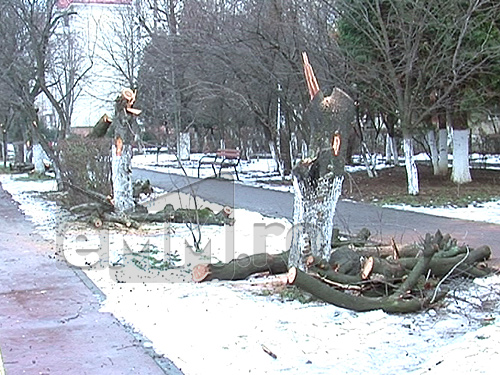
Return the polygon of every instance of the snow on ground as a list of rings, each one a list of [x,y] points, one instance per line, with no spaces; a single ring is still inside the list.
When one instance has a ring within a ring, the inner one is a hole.
[[[0,180],[44,237],[50,240],[62,239],[70,255],[74,249],[97,249],[103,240],[109,247],[109,257],[101,253],[102,259],[84,272],[107,295],[100,310],[112,313],[125,324],[142,333],[149,341],[146,345],[167,356],[188,375],[212,373],[225,374],[351,374],[431,374],[435,373],[478,374],[496,373],[494,367],[500,354],[500,319],[497,300],[500,293],[500,276],[457,284],[457,292],[445,300],[444,306],[417,314],[391,315],[378,311],[358,313],[317,302],[304,304],[264,292],[270,285],[283,283],[281,277],[255,278],[250,281],[195,283],[189,282],[190,270],[196,261],[226,261],[241,253],[252,254],[256,245],[266,241],[268,251],[280,252],[286,245],[286,234],[289,228],[289,222],[264,217],[254,212],[234,210],[235,227],[208,226],[203,228],[202,241],[204,245],[210,240],[211,246],[203,259],[194,258],[185,248],[184,240],[192,244],[191,231],[182,224],[169,227],[151,226],[146,231],[108,232],[104,235],[77,227],[68,228],[56,237],[57,217],[61,212],[54,204],[38,198],[35,191],[49,191],[55,189],[54,181],[30,182],[3,175]],[[130,253],[137,253],[146,244],[162,250],[167,242],[178,256],[173,279],[155,278],[140,272],[125,274],[112,261],[120,262],[127,246]],[[272,223],[276,225],[267,232],[262,228]],[[275,354],[275,359],[265,352],[264,348]]]

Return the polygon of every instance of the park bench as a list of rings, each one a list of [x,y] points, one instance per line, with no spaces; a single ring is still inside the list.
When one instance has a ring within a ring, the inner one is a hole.
[[[234,168],[238,181],[239,179],[237,168],[240,162],[240,150],[236,149],[219,149],[216,153],[204,155],[199,161],[198,166],[198,177],[200,177],[200,170],[201,166],[207,164],[211,165],[215,175],[220,177],[223,168]],[[219,172],[215,171],[217,166],[219,168]]]

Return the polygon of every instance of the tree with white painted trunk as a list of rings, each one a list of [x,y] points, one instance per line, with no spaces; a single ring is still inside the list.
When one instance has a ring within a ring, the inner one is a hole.
[[[338,15],[336,22],[337,40],[349,67],[351,80],[359,87],[365,101],[396,114],[403,132],[408,182],[408,193],[418,194],[417,175],[413,160],[411,139],[415,133],[415,127],[420,126],[428,116],[444,116],[444,109],[453,105],[453,100],[461,100],[462,110],[477,110],[484,104],[485,99],[492,90],[491,79],[484,79],[485,75],[496,76],[497,62],[500,57],[498,19],[500,3],[486,0],[466,0],[459,2],[446,2],[435,0],[424,2],[413,0],[402,2],[398,0],[338,0],[329,2]],[[437,174],[447,174],[448,162],[445,121],[439,121]],[[465,167],[461,163],[455,167],[457,181],[466,181]],[[483,80],[491,84],[488,88],[484,88]],[[429,95],[435,95],[434,99],[429,101]],[[465,99],[466,93],[474,93]]]
[[[307,257],[312,255],[318,259],[328,260],[332,251],[331,242],[333,227],[333,220],[344,177],[344,169],[348,134],[355,120],[356,113],[354,101],[348,94],[336,87],[330,96],[324,96],[319,86],[306,54],[304,52],[303,59],[305,76],[311,100],[304,114],[304,124],[310,131],[310,135],[308,147],[309,157],[301,160],[293,167],[294,203],[294,211],[293,218],[294,226],[290,251],[289,265],[305,270]]]
[[[414,151],[413,138],[411,134],[408,130],[404,130],[403,139],[403,147],[405,160],[405,164],[407,179],[408,194],[413,195],[419,195],[419,184],[418,171],[415,160]]]
[[[392,164],[395,166],[399,166],[399,156],[396,138],[395,135],[395,129],[397,121],[397,117],[393,114],[388,113],[390,114],[382,115],[381,116],[387,130],[386,139],[386,155],[385,164]]]
[[[439,157],[437,145],[437,140],[436,136],[435,129],[431,127],[427,130],[426,137],[426,141],[429,147],[431,162],[433,169],[434,175],[438,175],[439,161]]]
[[[437,123],[438,133],[437,148],[438,146],[438,174],[446,176],[448,173],[448,132],[447,128],[446,115],[444,112],[439,112],[433,119],[433,123]]]
[[[469,162],[469,140],[470,130],[468,127],[467,112],[457,111],[452,114],[453,138],[453,159],[451,179],[454,183],[461,184],[467,183],[472,181]]]
[[[121,213],[131,212],[135,206],[133,195],[132,172],[132,167],[131,163],[132,157],[132,142],[134,138],[133,130],[136,126],[136,121],[135,116],[139,115],[141,111],[132,107],[136,98],[136,92],[130,89],[124,89],[119,97],[115,100],[115,115],[113,119],[112,125],[114,129],[114,141],[112,147],[112,174],[113,196],[115,210]]]

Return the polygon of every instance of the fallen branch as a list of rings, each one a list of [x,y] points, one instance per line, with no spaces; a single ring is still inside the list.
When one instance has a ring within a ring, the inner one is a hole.
[[[289,251],[274,255],[262,253],[235,259],[228,263],[212,264],[201,264],[194,267],[192,274],[193,281],[198,282],[216,280],[242,280],[253,274],[263,272],[268,272],[271,274],[278,274],[287,272]]]

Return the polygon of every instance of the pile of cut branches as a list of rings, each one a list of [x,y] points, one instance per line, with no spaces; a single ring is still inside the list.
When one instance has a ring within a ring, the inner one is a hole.
[[[114,223],[119,224],[128,228],[139,228],[141,223],[193,223],[201,225],[217,225],[232,224],[233,220],[231,217],[232,211],[226,207],[217,213],[206,207],[194,209],[190,208],[179,208],[175,209],[171,204],[167,204],[163,209],[157,212],[149,212],[144,206],[137,204],[134,212],[121,213],[115,212],[113,204],[109,197],[101,196],[95,192],[85,191],[89,198],[93,198],[94,202],[86,203],[71,207],[70,211],[76,215],[78,221],[87,221],[96,228],[100,228],[106,223]],[[136,185],[150,186],[149,184],[139,180]],[[143,190],[134,190],[138,194]]]
[[[324,301],[338,306],[357,311],[366,311],[378,309],[394,313],[402,313],[418,311],[438,301],[446,295],[445,281],[452,277],[484,277],[492,272],[484,262],[491,257],[491,249],[487,246],[472,249],[465,245],[460,245],[449,234],[443,235],[439,230],[433,235],[427,234],[421,242],[398,248],[393,240],[389,247],[369,242],[369,232],[365,228],[356,236],[343,240],[336,239],[333,243],[335,248],[329,261],[311,257],[307,258],[307,269],[288,268],[288,251],[277,255],[261,254],[236,259],[226,264],[204,264],[196,266],[193,270],[193,280],[199,282],[213,280],[242,280],[255,273],[267,272],[274,274],[287,272],[287,282]]]

